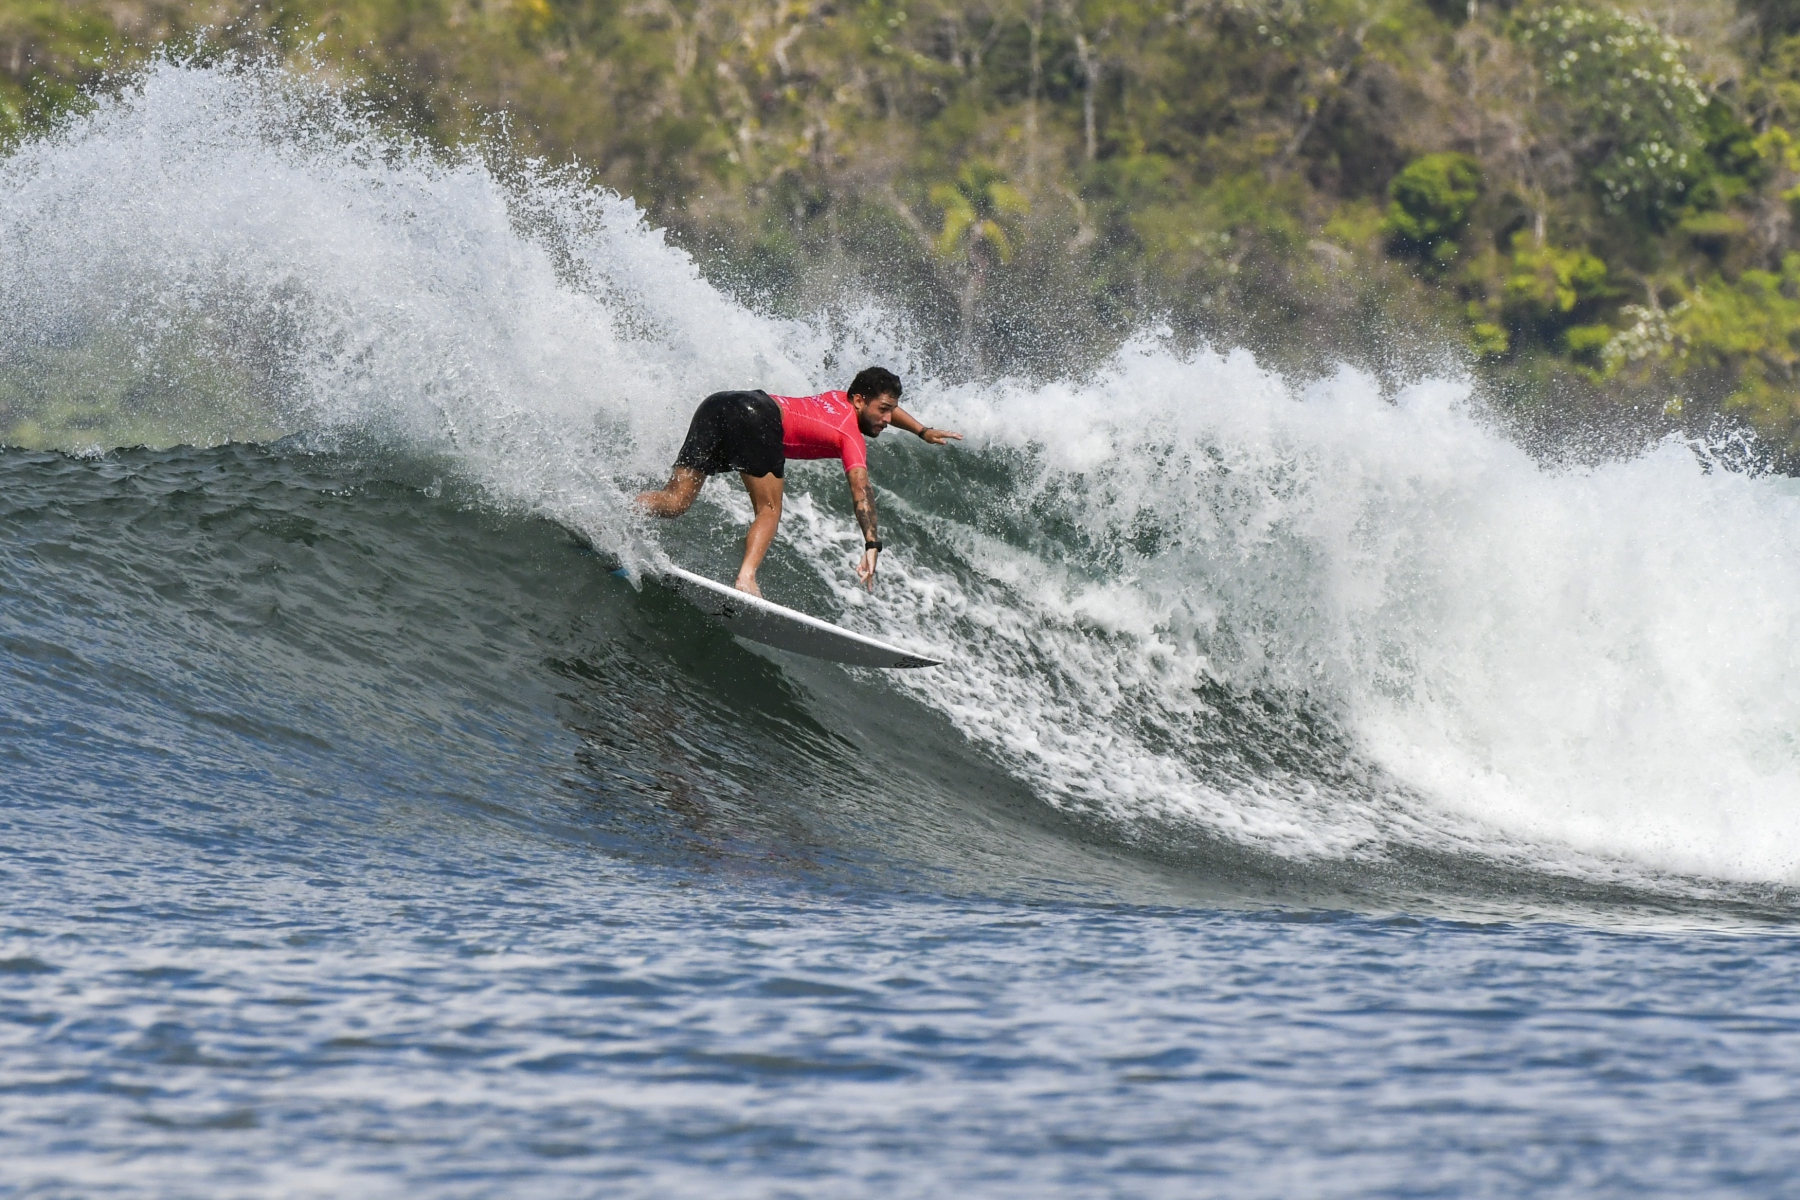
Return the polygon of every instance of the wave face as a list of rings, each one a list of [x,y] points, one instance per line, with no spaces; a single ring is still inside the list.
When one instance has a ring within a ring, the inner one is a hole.
[[[443,487],[517,531],[547,520],[633,571],[668,558],[718,574],[732,566],[748,505],[720,482],[684,521],[654,528],[632,514],[628,496],[665,472],[695,402],[721,387],[816,391],[877,360],[903,373],[912,412],[969,434],[956,449],[880,442],[872,454],[889,551],[875,596],[857,591],[849,566],[860,544],[835,468],[801,464],[766,584],[770,596],[947,658],[946,668],[879,679],[732,652],[763,688],[791,687],[845,717],[842,735],[770,740],[756,767],[830,791],[857,760],[830,748],[864,730],[894,772],[920,727],[957,748],[930,772],[941,815],[984,787],[1011,788],[1085,839],[1214,872],[1377,879],[1405,864],[1452,879],[1493,871],[1657,891],[1800,883],[1800,495],[1792,481],[1721,471],[1678,444],[1592,468],[1546,469],[1482,419],[1461,378],[1423,378],[1395,393],[1352,371],[1299,387],[1240,352],[1183,354],[1141,339],[1087,379],[977,384],[931,376],[901,321],[873,306],[777,321],[731,300],[626,200],[553,170],[442,158],[378,134],[334,94],[273,69],[162,64],[92,114],[0,163],[0,435],[15,445],[96,454],[127,446],[262,444],[292,474],[330,458],[338,488],[398,479],[418,506]],[[727,731],[755,718],[737,683],[680,666],[692,645],[727,646],[693,619],[630,655],[633,678],[667,671]],[[705,773],[707,756],[649,736],[616,711],[604,720],[621,769]],[[918,833],[918,861],[942,867],[959,841]],[[606,613],[670,603],[619,582]],[[578,576],[607,566],[556,538]],[[305,674],[302,654],[271,669]]]

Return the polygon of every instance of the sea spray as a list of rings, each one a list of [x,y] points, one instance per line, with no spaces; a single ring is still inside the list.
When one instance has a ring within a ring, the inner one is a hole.
[[[1800,863],[1799,663],[1800,490],[1791,480],[1708,470],[1687,447],[1671,442],[1635,458],[1589,468],[1546,470],[1491,428],[1456,381],[1424,381],[1392,397],[1349,370],[1297,393],[1241,355],[1181,357],[1147,344],[1127,349],[1108,372],[1080,388],[962,392],[956,415],[989,447],[1014,446],[1027,456],[1013,496],[1035,521],[1078,533],[1011,564],[969,538],[969,561],[984,563],[1045,664],[1067,664],[1041,712],[961,698],[963,710],[1006,714],[1022,730],[1065,729],[1069,738],[1034,767],[1049,792],[1084,788],[1129,811],[1185,806],[1217,824],[1220,798],[1174,775],[1211,770],[1196,696],[1208,679],[1322,713],[1396,784],[1398,810],[1360,788],[1292,799],[1316,850],[1392,841],[1464,845],[1490,831],[1486,854],[1513,840],[1573,846],[1602,859],[1743,879],[1792,880]],[[1276,773],[1263,767],[1228,794],[1234,821],[1248,823]],[[1147,726],[1173,754],[1150,755],[1118,741]],[[1164,764],[1145,789],[1145,762]],[[995,737],[1018,751],[1031,737]]]
[[[933,650],[951,665],[884,685],[911,689],[1051,804],[1092,814],[1128,840],[1174,825],[1296,859],[1369,859],[1412,847],[1578,873],[1672,873],[1793,882],[1800,868],[1795,615],[1800,614],[1799,500],[1789,481],[1706,470],[1680,445],[1594,468],[1547,470],[1481,420],[1461,379],[1423,379],[1393,394],[1351,371],[1299,388],[1242,353],[1175,353],[1150,336],[1130,344],[1091,379],[973,384],[923,375],[898,320],[864,308],[802,321],[767,318],[727,298],[627,200],[530,163],[500,174],[475,156],[443,156],[381,136],[329,91],[270,67],[163,63],[53,137],[23,146],[0,166],[0,385],[8,438],[75,450],[148,441],[211,443],[353,429],[409,453],[446,456],[496,503],[549,515],[634,566],[659,558],[663,535],[631,512],[629,494],[665,471],[694,402],[717,387],[827,388],[872,359],[907,371],[909,407],[970,439],[943,451],[880,442],[873,461],[890,549],[876,595],[859,593],[847,568],[857,540],[830,466],[796,466],[783,547],[853,624]],[[739,516],[742,497],[715,482],[706,503]]]
[[[454,451],[501,501],[545,507],[615,549],[627,549],[631,522],[614,479],[660,462],[692,396],[748,375],[799,387],[819,352],[807,327],[757,318],[707,286],[689,256],[670,248],[630,201],[522,163],[506,183],[476,157],[446,157],[381,136],[334,94],[265,64],[194,67],[164,61],[54,137],[22,147],[0,168],[0,361],[11,378],[5,434],[14,441],[69,449],[134,441],[213,444],[299,430],[364,429],[423,450]]]

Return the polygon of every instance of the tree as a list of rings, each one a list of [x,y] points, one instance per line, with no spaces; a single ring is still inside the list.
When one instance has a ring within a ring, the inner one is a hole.
[[[1575,4],[1538,5],[1521,13],[1515,26],[1517,39],[1534,55],[1545,80],[1566,105],[1579,153],[1589,178],[1610,210],[1630,212],[1664,228],[1706,173],[1710,100],[1702,83],[1686,66],[1687,46],[1643,20],[1612,10],[1594,10]]]
[[[973,361],[975,315],[987,273],[995,263],[1004,264],[1012,258],[1014,246],[1007,224],[1029,212],[1029,201],[989,164],[974,162],[963,165],[953,182],[941,183],[930,189],[930,199],[943,210],[942,226],[933,246],[940,259],[954,264],[964,277],[961,292],[961,352],[965,359]]]
[[[1391,200],[1384,226],[1397,248],[1423,256],[1428,261],[1442,267],[1458,253],[1455,238],[1460,234],[1481,191],[1481,169],[1477,161],[1461,153],[1434,153],[1416,158],[1394,178],[1388,190]]]

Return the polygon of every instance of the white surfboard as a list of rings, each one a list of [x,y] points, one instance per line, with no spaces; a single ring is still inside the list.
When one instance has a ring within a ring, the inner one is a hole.
[[[737,636],[798,654],[852,665],[882,668],[919,668],[940,665],[938,661],[920,657],[883,642],[759,598],[685,570],[673,567],[652,577],[670,587]]]

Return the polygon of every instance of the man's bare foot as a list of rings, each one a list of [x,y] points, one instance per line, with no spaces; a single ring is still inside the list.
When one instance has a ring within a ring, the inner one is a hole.
[[[753,576],[748,577],[740,575],[734,583],[735,588],[758,598],[762,598],[759,586],[756,580]]]

